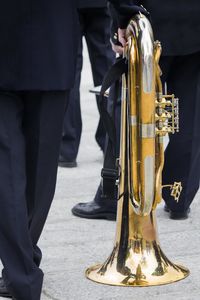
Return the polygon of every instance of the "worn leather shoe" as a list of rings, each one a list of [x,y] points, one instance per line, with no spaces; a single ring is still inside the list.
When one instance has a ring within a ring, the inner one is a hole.
[[[190,208],[189,208],[185,211],[180,212],[176,211],[174,211],[170,210],[168,206],[165,203],[164,210],[165,211],[169,213],[169,218],[175,220],[183,220],[188,219],[190,211]]]
[[[59,157],[59,161],[58,164],[60,167],[71,168],[77,167],[77,163],[76,160],[68,160],[64,158],[64,157],[60,155]]]
[[[7,298],[11,298],[15,300],[17,299],[13,298],[12,297],[8,290],[2,277],[0,277],[0,296],[3,297]]]
[[[83,218],[94,219],[99,219],[116,220],[116,208],[107,206],[106,207],[105,202],[99,203],[98,203],[94,201],[90,201],[92,202],[83,203],[79,203],[72,208],[72,214],[79,217]]]

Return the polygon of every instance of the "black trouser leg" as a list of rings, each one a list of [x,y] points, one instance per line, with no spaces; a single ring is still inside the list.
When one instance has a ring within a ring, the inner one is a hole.
[[[0,95],[0,162],[1,168],[0,175],[1,177],[0,184],[0,256],[4,267],[3,276],[7,286],[12,294],[21,300],[25,300],[30,299],[39,300],[41,291],[43,274],[41,270],[37,267],[33,261],[33,247],[28,228],[28,217],[25,193],[26,188],[25,147],[25,139],[22,131],[23,109],[23,104],[20,98],[13,94],[1,94]]]
[[[114,53],[111,48],[110,41],[110,17],[107,8],[91,8],[89,9],[85,9],[85,18],[84,23],[85,21],[84,34],[86,39],[91,65],[93,77],[94,85],[96,86],[101,85],[104,77],[110,66],[114,63],[115,57]],[[106,134],[102,120],[100,117],[99,121],[95,136],[97,142],[101,149],[104,150],[105,142],[105,136]],[[98,102],[98,95],[97,100]]]
[[[55,185],[57,164],[62,127],[62,119],[67,93],[8,93],[0,92],[0,163],[1,167],[0,176],[0,256],[4,267],[3,276],[7,286],[12,295],[19,300],[39,300],[41,292],[43,277],[43,273],[38,267],[40,260],[40,251],[36,245],[45,221],[53,197]],[[37,151],[37,156],[33,156]]]
[[[183,212],[187,210],[191,203],[199,187],[200,171],[200,134],[199,130],[200,110],[200,52],[192,55],[177,57],[170,59],[170,68],[167,75],[168,88],[170,93],[174,93],[180,100],[180,132],[174,135],[169,135],[170,141],[165,153],[165,163],[163,173],[163,184],[173,183],[175,181],[181,181],[183,186],[183,190],[178,204],[170,195],[170,191],[166,189],[163,190],[163,197],[171,211]]]
[[[82,65],[82,36],[85,36],[89,53],[91,65],[94,84],[96,86],[101,85],[105,74],[113,62],[114,60],[114,54],[111,48],[110,41],[110,19],[107,8],[87,8],[79,10],[80,26],[80,35],[79,48],[77,60],[76,77],[74,88],[71,91],[69,105],[65,115],[64,121],[63,134],[60,153],[65,159],[69,161],[76,160],[80,143],[82,129],[82,125],[80,101],[80,91],[79,93]],[[105,140],[105,130],[102,122],[100,118],[95,136],[99,146],[103,151]]]
[[[116,154],[117,152],[117,157],[119,157],[120,145],[120,134],[121,114],[121,83],[116,83],[111,86],[108,99],[107,98],[108,103],[107,108],[109,113],[114,117],[116,129],[116,145],[117,149]],[[111,208],[114,212],[117,208],[117,197],[113,199],[105,197],[102,196],[103,193],[102,188],[102,177],[96,193],[93,201],[97,203],[106,208],[106,206],[109,210]],[[108,142],[108,137],[106,134],[105,149],[104,151],[106,151],[107,146]],[[115,103],[115,107],[113,107],[114,105],[114,101]]]
[[[80,143],[82,129],[82,125],[80,101],[80,94],[79,90],[80,86],[81,73],[83,60],[82,55],[82,37],[85,36],[89,53],[91,65],[94,84],[96,86],[101,85],[105,74],[113,62],[114,60],[114,53],[111,48],[110,41],[110,19],[107,8],[100,7],[102,8],[87,8],[79,10],[80,28],[79,49],[77,59],[76,78],[74,87],[71,91],[69,105],[65,115],[62,140],[60,154],[68,161],[76,160]],[[103,151],[105,140],[105,130],[102,122],[100,118],[95,136],[95,137],[99,146]]]
[[[81,73],[83,61],[82,52],[82,35],[80,34],[79,46],[78,51],[75,82],[73,89],[70,92],[69,104],[65,113],[64,120],[63,129],[63,133],[60,151],[60,153],[66,161],[72,161],[76,160],[78,153],[81,138],[82,128],[81,106],[80,105],[80,92],[79,88],[80,88]]]
[[[44,92],[46,93],[41,93],[39,106],[37,103],[37,94],[31,94],[27,100],[25,107],[26,111],[25,129],[25,133],[27,145],[27,199],[29,211],[29,228],[33,244],[36,245],[39,238],[48,214],[49,210],[54,194],[56,181],[58,160],[64,113],[68,95],[64,92]],[[34,115],[34,118],[30,119],[29,115]]]

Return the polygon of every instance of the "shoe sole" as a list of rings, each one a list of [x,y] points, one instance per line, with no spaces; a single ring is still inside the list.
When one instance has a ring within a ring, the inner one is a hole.
[[[180,217],[171,215],[168,217],[173,220],[185,220],[189,218],[189,216]]]
[[[10,294],[5,293],[6,294],[0,294],[0,297],[4,298],[15,299],[13,298],[12,297]]]
[[[180,215],[177,213],[178,214],[171,212],[170,213],[170,217],[169,215],[170,219],[175,220],[185,220],[189,218],[190,210],[191,212],[190,208],[189,208],[186,214],[187,215],[182,216],[184,215]]]
[[[72,163],[68,162],[59,162],[58,165],[59,167],[68,168],[73,168],[77,167],[77,163],[75,162],[70,162]]]
[[[72,209],[72,214],[75,216],[82,218],[93,219],[104,219],[112,221],[115,221],[116,219],[116,215],[111,213],[110,214],[106,213],[107,214],[102,213],[100,214],[96,214],[90,215],[80,214],[76,212],[75,213]]]
[[[169,218],[173,220],[185,220],[189,218],[190,208],[188,210],[187,215],[183,216],[182,216],[177,213],[172,212],[165,204],[164,209],[164,211],[168,213],[169,213]]]

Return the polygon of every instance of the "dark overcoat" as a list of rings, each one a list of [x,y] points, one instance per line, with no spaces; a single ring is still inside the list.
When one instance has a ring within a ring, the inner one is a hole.
[[[0,90],[63,90],[71,88],[73,84],[74,78],[75,60],[77,56],[77,17],[76,0],[7,0],[1,1],[0,8]]]
[[[116,5],[117,9],[123,11],[122,6],[127,5],[131,7],[131,3],[137,5],[143,5],[150,13],[156,39],[158,39],[162,42],[164,55],[184,55],[194,53],[200,51],[200,1],[198,0],[153,0],[110,0],[110,2]]]
[[[141,0],[141,2],[147,9],[150,13],[152,18],[152,22],[155,33],[155,38],[161,40],[163,47],[163,54],[168,55],[185,55],[193,53],[200,51],[200,0],[167,0],[163,1],[157,0]]]
[[[85,8],[100,7],[106,7],[107,5],[107,0],[78,0],[78,7],[81,8]]]

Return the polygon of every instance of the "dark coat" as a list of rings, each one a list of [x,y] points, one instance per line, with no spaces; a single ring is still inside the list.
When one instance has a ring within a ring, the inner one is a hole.
[[[131,7],[130,2],[133,5],[138,5],[142,4],[150,13],[152,21],[154,31],[156,40],[157,38],[162,42],[163,50],[163,55],[184,55],[194,53],[200,51],[200,0],[167,0],[163,1],[159,0],[111,0],[109,1],[115,5],[117,11],[123,15],[124,13],[123,5],[128,5],[131,12]],[[130,12],[129,17],[126,11],[127,21],[131,16]]]
[[[157,0],[142,0],[141,2],[151,14],[152,22],[156,39],[158,39],[162,42],[163,50],[163,54],[168,55],[184,55],[194,53],[200,51],[200,0],[167,0],[163,1]]]
[[[78,0],[78,7],[81,8],[85,8],[100,7],[106,7],[107,5],[107,0]]]
[[[72,0],[61,0],[57,1],[53,0],[8,0],[1,1],[0,10],[0,90],[64,90],[72,87],[74,79],[75,61],[77,54],[77,18],[76,1]]]

